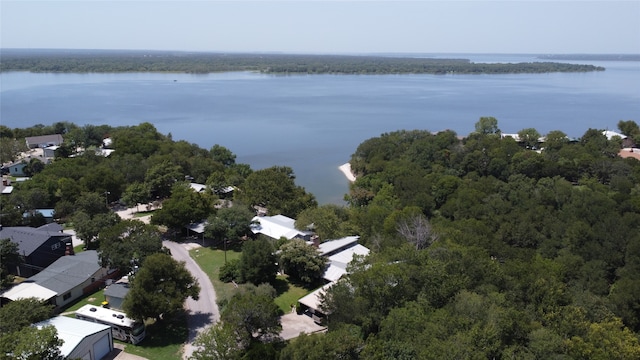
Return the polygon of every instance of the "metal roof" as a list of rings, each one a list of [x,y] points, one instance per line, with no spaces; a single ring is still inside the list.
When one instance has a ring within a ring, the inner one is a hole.
[[[282,237],[289,239],[299,236],[306,236],[308,233],[295,229],[295,219],[290,218],[283,215],[276,215],[274,216],[256,216],[251,220],[255,223],[251,225],[251,229],[254,234],[260,233],[275,239],[279,239]],[[256,221],[259,224],[255,224]]]
[[[21,299],[31,298],[35,298],[39,299],[43,301],[47,301],[57,295],[57,293],[38,284],[30,281],[26,281],[21,283],[14,286],[0,295],[2,297],[15,301]]]
[[[329,283],[319,288],[298,300],[302,304],[317,311],[322,312],[320,309],[320,306],[322,302],[321,297],[323,296],[327,289],[331,287],[335,283]]]
[[[111,327],[108,325],[62,316],[58,316],[53,318],[45,320],[33,325],[39,328],[50,325],[56,328],[58,338],[64,341],[60,348],[61,355],[65,358],[70,355],[77,346],[87,337],[103,331],[111,331]]]
[[[350,236],[335,240],[331,240],[324,242],[319,245],[319,250],[322,255],[327,255],[335,251],[347,246],[351,246],[353,244],[357,243],[359,236]]]

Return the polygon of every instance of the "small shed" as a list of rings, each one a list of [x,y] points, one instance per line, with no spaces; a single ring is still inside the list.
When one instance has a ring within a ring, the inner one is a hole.
[[[107,286],[104,290],[105,300],[106,304],[105,305],[109,308],[119,310],[123,310],[122,304],[126,295],[129,291],[129,286],[128,282],[117,282]]]

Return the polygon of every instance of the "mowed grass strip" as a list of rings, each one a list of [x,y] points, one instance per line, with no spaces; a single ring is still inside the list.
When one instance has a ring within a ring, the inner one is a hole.
[[[232,283],[225,283],[219,280],[219,272],[225,261],[225,250],[213,249],[205,247],[200,248],[192,249],[190,252],[190,256],[194,259],[199,266],[208,276],[213,285],[216,292],[217,301],[219,302],[224,299],[228,299],[232,296],[236,286]],[[233,250],[227,250],[226,255],[227,261],[240,258],[241,252]]]

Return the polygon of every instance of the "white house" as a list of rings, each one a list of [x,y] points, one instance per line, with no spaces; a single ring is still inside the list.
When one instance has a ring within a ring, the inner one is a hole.
[[[63,344],[60,347],[61,356],[65,359],[77,359],[100,360],[106,357],[113,349],[113,339],[110,326],[93,322],[62,316],[58,316],[35,324],[33,325],[39,328],[50,326],[55,327],[59,339],[63,340]]]
[[[255,216],[252,221],[251,229],[254,234],[262,234],[277,240],[283,237],[287,239],[299,238],[307,240],[309,239],[312,233],[308,231],[301,231],[295,228],[295,219],[290,218],[283,215],[277,215],[273,216]]]

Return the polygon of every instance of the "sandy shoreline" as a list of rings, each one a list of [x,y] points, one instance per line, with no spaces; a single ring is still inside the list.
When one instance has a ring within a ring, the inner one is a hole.
[[[339,169],[345,176],[349,181],[353,182],[357,179],[356,178],[352,172],[350,163],[345,163],[339,167]]]

